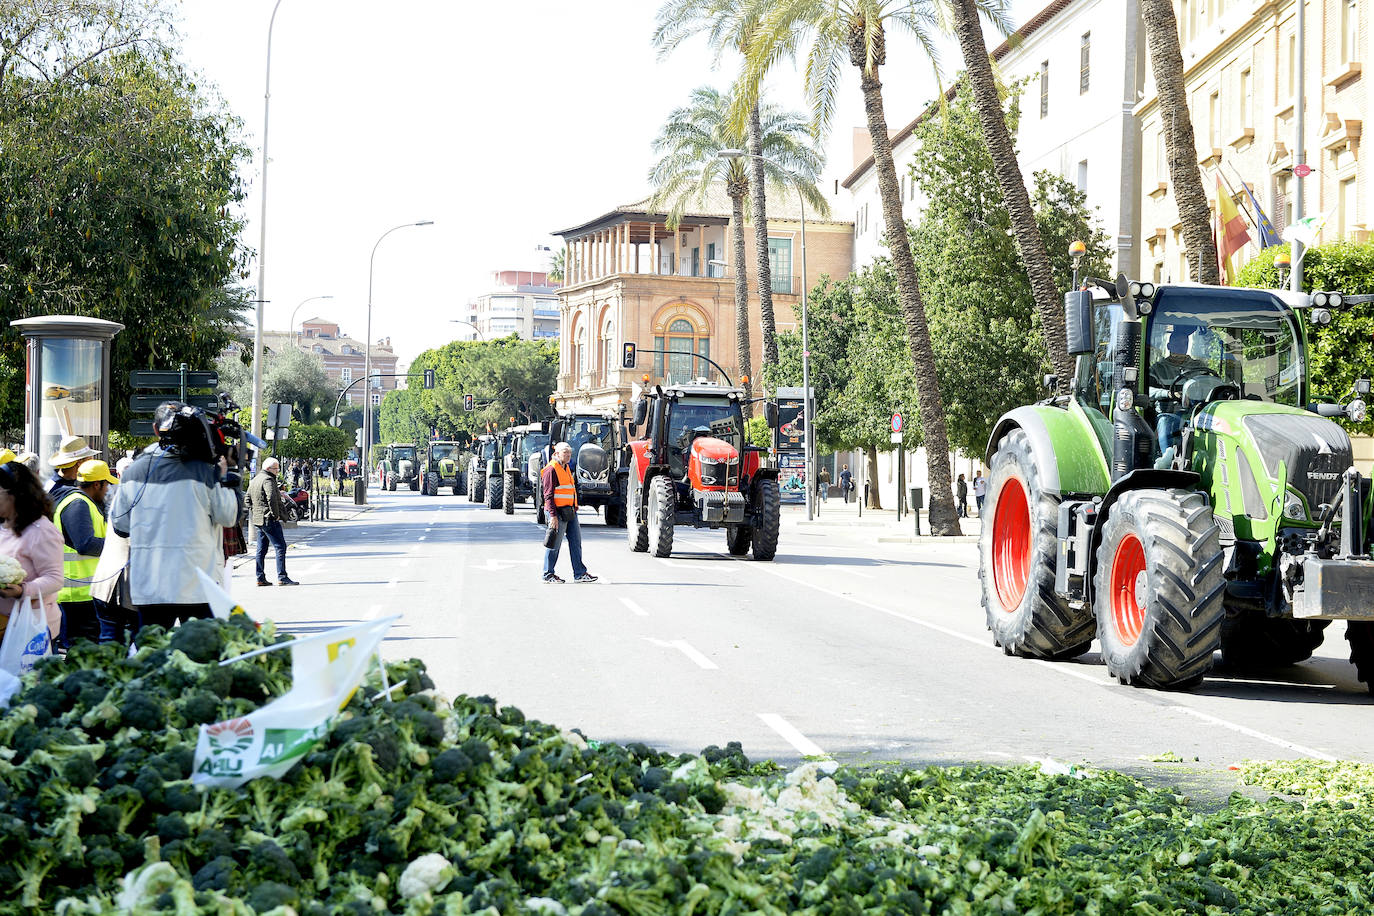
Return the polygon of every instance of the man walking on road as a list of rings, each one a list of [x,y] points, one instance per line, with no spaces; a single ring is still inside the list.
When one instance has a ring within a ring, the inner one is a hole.
[[[569,466],[573,448],[566,442],[560,442],[553,448],[552,459],[541,475],[541,491],[549,527],[553,532],[552,543],[546,538],[546,548],[543,569],[543,581],[547,583],[561,583],[565,581],[554,572],[562,541],[566,537],[568,543],[575,582],[596,582],[597,578],[589,573],[583,563],[579,521],[577,515],[577,499],[575,482]]]
[[[846,505],[850,500],[850,494],[854,487],[853,482],[853,475],[846,462],[842,467],[839,477],[843,498]]]
[[[262,462],[260,471],[251,481],[247,493],[251,522],[257,529],[256,573],[258,586],[270,586],[271,582],[266,578],[264,564],[269,545],[275,548],[278,586],[292,586],[300,584],[288,577],[286,566],[286,544],[281,519],[285,516],[276,476],[280,469],[278,458],[270,457]]]

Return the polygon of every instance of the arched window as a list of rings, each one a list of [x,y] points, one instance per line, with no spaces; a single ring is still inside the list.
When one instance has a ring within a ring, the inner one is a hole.
[[[699,376],[714,378],[715,373],[710,364],[691,355],[710,356],[710,340],[706,330],[698,327],[686,317],[676,317],[668,326],[666,336],[655,338],[655,349],[669,351],[665,371],[664,354],[655,354],[655,374],[664,378],[665,382],[674,383],[688,381]]]
[[[613,322],[607,319],[602,332],[602,359],[601,372],[603,385],[609,383],[609,371],[618,366],[614,356],[616,348]]]
[[[588,361],[587,330],[585,325],[579,329],[576,342],[576,366],[580,384],[580,377],[585,376],[588,371]]]

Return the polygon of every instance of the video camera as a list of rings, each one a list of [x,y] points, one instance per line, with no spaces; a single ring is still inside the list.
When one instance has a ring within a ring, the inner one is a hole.
[[[168,401],[157,407],[154,418],[154,429],[164,450],[182,461],[201,461],[214,464],[223,456],[231,469],[223,482],[226,487],[238,488],[241,478],[236,469],[246,465],[244,452],[248,446],[263,450],[267,443],[247,432],[231,414],[240,408],[229,395],[220,392],[218,406],[214,413],[176,401]]]

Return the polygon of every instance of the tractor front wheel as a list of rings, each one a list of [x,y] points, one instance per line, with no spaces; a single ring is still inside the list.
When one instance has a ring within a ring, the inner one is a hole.
[[[1094,606],[1102,655],[1109,673],[1123,683],[1165,689],[1189,688],[1199,683],[1211,668],[1224,617],[1222,559],[1219,529],[1202,493],[1182,490],[1143,489],[1124,493],[1114,505],[1104,526],[1094,582]]]
[[[485,484],[485,503],[488,509],[494,509],[500,508],[504,488],[503,481],[501,477],[488,474]]]
[[[626,524],[628,545],[633,552],[645,552],[648,548],[648,526],[638,519],[639,508],[642,504],[642,483],[637,479],[631,483],[632,495],[626,507]]]
[[[409,482],[409,487],[412,492],[417,492],[420,488],[420,479],[417,477],[413,477]]]
[[[1065,659],[1079,656],[1090,647],[1093,635],[1093,619],[1090,611],[1073,609],[1055,593],[1058,517],[1060,498],[1043,490],[1040,471],[1025,433],[1017,428],[1002,439],[990,462],[989,481],[979,545],[982,601],[987,623],[995,644],[1011,655],[1049,659]]]
[[[510,478],[504,481],[502,496],[502,509],[504,514],[513,516],[515,508],[515,479],[512,475]]]
[[[454,481],[452,492],[454,496],[462,496],[466,491],[466,475],[460,471],[456,471]]]
[[[476,502],[476,478],[474,473],[469,469],[466,481],[466,494],[469,502]]]
[[[669,557],[672,550],[676,509],[676,489],[672,478],[665,473],[654,478],[650,485],[648,504],[648,538],[650,552],[656,557]]]
[[[425,495],[438,496],[439,480],[438,475],[432,473],[426,476],[426,491]]]
[[[758,482],[754,489],[754,500],[757,508],[758,524],[752,531],[752,555],[755,560],[771,560],[775,557],[780,531],[780,489],[776,479],[766,479]]]
[[[1350,660],[1356,667],[1358,679],[1366,685],[1370,692],[1374,695],[1374,622],[1357,620],[1347,621],[1346,638],[1350,645]]]
[[[749,551],[753,535],[753,529],[748,525],[728,526],[726,532],[727,551],[734,556],[745,556]]]
[[[1324,632],[1330,621],[1275,618],[1253,614],[1223,620],[1220,630],[1220,642],[1223,663],[1229,668],[1237,670],[1250,670],[1289,666],[1308,660],[1324,640]]]

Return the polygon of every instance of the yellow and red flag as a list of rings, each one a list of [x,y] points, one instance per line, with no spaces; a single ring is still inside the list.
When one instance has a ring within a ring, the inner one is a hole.
[[[1230,192],[1223,185],[1219,173],[1217,177],[1218,224],[1217,239],[1218,257],[1228,285],[1234,282],[1234,269],[1231,262],[1232,255],[1241,250],[1251,239],[1243,217],[1240,213]]]

